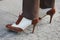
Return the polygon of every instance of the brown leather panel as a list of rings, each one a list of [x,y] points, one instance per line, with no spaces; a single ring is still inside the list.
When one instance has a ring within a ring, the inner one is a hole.
[[[6,27],[7,28],[10,30],[17,32],[19,32],[24,31],[20,28],[19,28],[11,26],[13,24],[7,24]]]
[[[16,24],[19,24],[23,17],[22,15],[19,15],[18,20],[17,19]]]

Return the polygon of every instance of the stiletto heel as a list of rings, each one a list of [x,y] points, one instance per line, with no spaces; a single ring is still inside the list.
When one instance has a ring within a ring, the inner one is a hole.
[[[32,21],[33,27],[32,33],[34,33],[35,27],[38,22],[39,22],[40,18],[38,19],[36,19]]]
[[[52,9],[47,12],[47,15],[50,15],[50,22],[49,23],[53,22],[52,21],[53,16],[55,13],[55,9],[52,8]]]
[[[34,27],[33,28],[32,33],[34,33],[35,28],[36,24],[32,26]]]
[[[53,15],[50,15],[50,22],[49,23],[53,22],[52,21]]]

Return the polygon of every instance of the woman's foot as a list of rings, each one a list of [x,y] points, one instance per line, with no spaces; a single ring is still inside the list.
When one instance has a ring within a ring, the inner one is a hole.
[[[47,15],[46,13],[53,8],[41,9],[40,7],[39,12],[39,17],[42,18]]]
[[[47,15],[51,16],[50,17],[50,22],[48,23],[51,23],[53,15],[55,14],[55,9],[53,8],[48,8],[46,9],[40,9],[39,12],[39,16],[41,19]]]
[[[27,28],[29,25],[31,25],[31,24],[34,25],[33,30],[32,32],[34,32],[35,26],[38,23],[39,19],[34,19],[34,20],[31,20],[24,17],[23,16],[19,16],[18,20],[17,21],[16,23],[13,23],[13,24],[8,24],[6,25],[6,28],[8,28],[9,30],[15,31],[15,32],[20,32]],[[16,24],[17,23],[17,24]]]
[[[6,27],[10,30],[18,32],[20,31],[20,32],[27,28],[28,26],[32,24],[32,20],[26,19],[28,18],[23,17],[19,23],[20,24],[16,24],[16,23],[6,25]]]

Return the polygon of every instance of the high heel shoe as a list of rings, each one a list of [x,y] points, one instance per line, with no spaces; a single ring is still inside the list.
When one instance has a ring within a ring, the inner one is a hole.
[[[53,16],[55,14],[55,9],[54,8],[40,9],[40,13],[39,14],[41,20],[44,17],[48,15],[50,15],[50,22],[49,23],[51,23]],[[41,14],[40,14],[41,13]]]
[[[53,16],[55,13],[55,9],[52,9],[48,11],[47,14],[48,15],[50,15],[50,23],[51,23]]]
[[[17,21],[15,22],[17,23],[11,24],[7,24],[6,27],[7,28],[10,30],[17,32],[25,31],[23,30],[26,29],[29,25],[33,25],[33,28],[32,33],[34,33],[35,27],[39,20],[39,17],[38,19],[30,20],[26,18],[21,15],[19,15],[19,17]]]

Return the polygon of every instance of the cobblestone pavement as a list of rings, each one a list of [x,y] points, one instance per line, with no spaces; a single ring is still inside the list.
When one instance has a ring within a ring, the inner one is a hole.
[[[49,24],[49,16],[44,17],[36,26],[35,32],[33,34],[31,32],[32,31],[32,25],[27,28],[27,29],[24,30],[24,32],[20,32],[20,33],[13,32],[6,29],[5,25],[9,23],[14,23],[17,20],[17,17],[18,15],[16,15],[17,11],[16,10],[13,10],[12,9],[9,11],[9,9],[5,9],[4,11],[2,6],[3,4],[0,4],[0,40],[60,40],[60,10],[59,11],[60,7],[59,7],[59,2],[60,2],[60,0],[56,0],[56,14],[53,16],[53,19],[51,24]],[[2,3],[2,1],[4,1],[4,0],[1,0],[0,3]],[[15,11],[16,11],[16,14]],[[8,10],[6,11],[6,10]],[[13,0],[14,1],[14,0]],[[16,1],[16,0],[15,1]],[[9,2],[8,3],[9,3]],[[17,7],[16,7],[17,8]],[[12,11],[11,10],[12,10]]]

